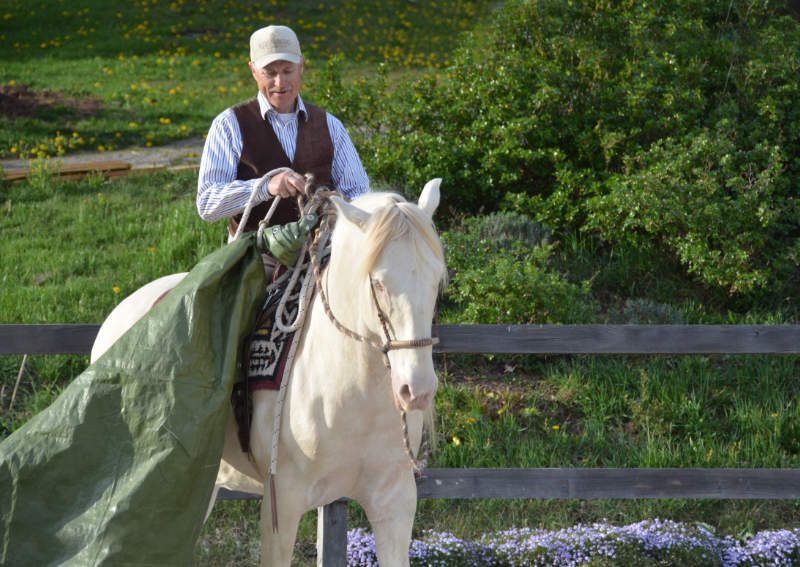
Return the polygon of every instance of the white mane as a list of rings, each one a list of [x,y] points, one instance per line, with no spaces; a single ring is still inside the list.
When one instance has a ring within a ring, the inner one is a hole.
[[[406,237],[412,240],[417,262],[428,263],[434,262],[441,265],[440,285],[444,285],[446,281],[445,259],[440,239],[431,219],[417,204],[409,202],[398,193],[372,192],[360,196],[351,203],[355,206],[372,214],[364,229],[363,238],[366,248],[361,251],[362,261],[354,272],[357,277],[366,277],[374,267],[378,258],[389,241]]]

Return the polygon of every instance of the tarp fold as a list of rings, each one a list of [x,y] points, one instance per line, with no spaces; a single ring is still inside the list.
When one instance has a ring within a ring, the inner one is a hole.
[[[255,234],[247,235],[206,257],[183,280],[92,365],[76,378],[49,406],[0,443],[0,566],[150,567],[190,566],[216,476],[242,341],[252,331],[253,314],[265,298],[265,279],[261,257],[254,245]]]

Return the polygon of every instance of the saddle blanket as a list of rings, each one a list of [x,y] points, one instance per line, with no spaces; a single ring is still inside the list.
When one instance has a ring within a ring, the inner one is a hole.
[[[250,391],[262,389],[271,390],[279,389],[286,366],[287,357],[296,333],[282,331],[275,323],[276,315],[283,289],[278,289],[269,295],[258,315],[255,329],[246,348],[243,366],[247,388]],[[299,293],[293,293],[288,296],[284,305],[285,319],[294,320],[298,311]]]

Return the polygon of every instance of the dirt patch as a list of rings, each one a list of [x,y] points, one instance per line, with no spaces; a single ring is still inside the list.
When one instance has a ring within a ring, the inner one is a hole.
[[[62,112],[74,116],[84,116],[98,114],[104,109],[103,101],[100,97],[88,96],[78,98],[67,95],[60,91],[33,91],[26,85],[0,85],[0,116],[13,120],[19,118],[36,116],[51,110]]]

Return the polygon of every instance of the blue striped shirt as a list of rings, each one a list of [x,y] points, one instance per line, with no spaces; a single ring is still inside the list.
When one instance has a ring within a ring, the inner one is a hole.
[[[216,117],[212,123],[206,139],[200,165],[196,205],[200,216],[207,221],[213,221],[232,216],[243,211],[254,187],[260,179],[237,180],[236,175],[243,144],[240,128],[233,109],[228,108]],[[331,176],[333,187],[351,199],[362,193],[370,191],[369,180],[354,145],[340,120],[326,112],[328,128],[334,148]],[[293,162],[296,146],[298,117],[302,111],[302,119],[307,119],[304,103],[298,94],[296,109],[292,116],[284,122],[260,91],[257,96],[261,113],[266,116],[288,158]],[[268,193],[267,183],[260,190],[259,201],[270,201],[273,196]]]

